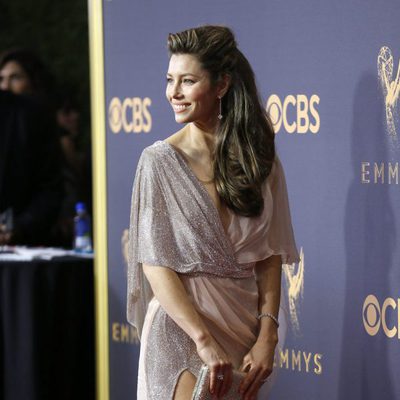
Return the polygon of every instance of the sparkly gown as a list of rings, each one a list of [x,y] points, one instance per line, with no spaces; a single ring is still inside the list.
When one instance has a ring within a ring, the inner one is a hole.
[[[189,297],[213,336],[231,358],[234,367],[239,367],[243,357],[255,342],[258,329],[258,291],[254,273],[255,263],[273,255],[281,255],[283,263],[290,264],[299,260],[292,228],[284,172],[277,156],[271,172],[263,186],[264,208],[262,216],[251,218],[239,216],[230,211],[230,223],[226,233],[217,210],[209,194],[178,151],[166,141],[159,140],[143,150],[137,167],[133,189],[129,247],[127,317],[129,322],[137,328],[141,341],[137,400],[172,400],[176,384],[181,373],[187,369],[196,376],[202,363],[197,354],[194,343],[165,312],[155,298],[142,270],[142,264],[168,267],[177,272],[185,287]]]

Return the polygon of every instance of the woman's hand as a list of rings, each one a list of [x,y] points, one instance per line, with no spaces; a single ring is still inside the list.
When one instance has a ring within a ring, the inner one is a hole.
[[[185,288],[177,273],[169,268],[158,266],[152,266],[147,264],[143,264],[143,270],[153,290],[154,295],[158,300],[163,308],[184,332],[186,332],[196,345],[197,351],[201,359],[209,368],[211,373],[210,378],[210,389],[215,397],[220,397],[225,394],[230,388],[232,380],[232,366],[228,357],[209,332],[200,315],[195,308],[188,296]],[[218,379],[218,376],[223,377],[223,379]]]
[[[273,368],[275,348],[277,343],[276,339],[268,341],[257,341],[243,359],[243,361],[240,370],[247,373],[240,385],[239,390],[243,400],[255,400],[258,392],[265,380],[272,372]]]
[[[12,234],[11,232],[7,230],[7,228],[5,224],[0,224],[0,245],[6,245],[10,243],[11,241]]]
[[[255,269],[259,296],[259,313],[263,316],[260,320],[260,327],[257,340],[249,352],[244,358],[240,369],[247,373],[245,377],[242,381],[239,388],[243,400],[254,400],[261,386],[265,380],[272,372],[274,360],[275,348],[278,342],[278,325],[272,318],[264,318],[269,314],[278,316],[280,300],[281,280],[282,260],[280,255],[274,255],[257,262]]]
[[[232,365],[229,358],[209,332],[200,315],[193,305],[180,278],[176,272],[166,267],[143,264],[143,270],[152,288],[154,294],[163,308],[184,332],[186,332],[196,345],[197,351],[201,359],[208,367],[210,371],[210,392],[217,398],[219,398],[227,393],[230,388],[232,381]]]
[[[208,366],[210,373],[210,384],[209,389],[211,394],[213,394],[216,398],[220,398],[228,392],[232,383],[232,364],[229,359],[229,358],[215,340],[215,339],[210,336],[196,343],[198,355],[204,363]],[[224,379],[219,379],[218,377],[222,377]]]

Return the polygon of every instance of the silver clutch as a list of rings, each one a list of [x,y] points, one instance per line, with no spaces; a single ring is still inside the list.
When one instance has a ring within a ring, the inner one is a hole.
[[[193,393],[192,400],[214,400],[209,390],[209,382],[210,376],[208,367],[204,364],[201,368],[199,373]],[[233,370],[233,379],[231,387],[229,391],[222,399],[229,400],[240,400],[241,396],[238,391],[241,382],[245,375],[246,374],[237,370]]]

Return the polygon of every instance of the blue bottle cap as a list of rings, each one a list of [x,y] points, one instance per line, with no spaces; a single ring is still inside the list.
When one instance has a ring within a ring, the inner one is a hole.
[[[85,211],[86,211],[86,206],[84,202],[78,202],[77,204],[76,202],[75,208],[76,212]]]

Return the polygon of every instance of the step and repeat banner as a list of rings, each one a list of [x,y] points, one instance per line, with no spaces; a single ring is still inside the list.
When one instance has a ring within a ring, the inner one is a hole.
[[[132,185],[138,159],[144,148],[180,129],[165,98],[166,74],[168,63],[166,44],[167,34],[203,24],[223,24],[234,29],[239,46],[253,66],[263,100],[275,126],[277,149],[285,169],[290,199],[294,230],[301,255],[301,263],[284,266],[283,282],[289,326],[286,340],[277,353],[275,368],[280,371],[270,399],[338,400],[400,399],[400,198],[399,175],[400,147],[400,8],[398,0],[375,1],[255,0],[249,2],[234,0],[177,1],[109,0],[103,2],[106,130],[109,332],[109,348],[110,400],[135,399],[139,347],[133,329],[126,321],[126,250]]]

